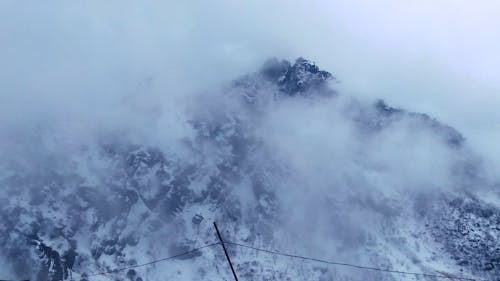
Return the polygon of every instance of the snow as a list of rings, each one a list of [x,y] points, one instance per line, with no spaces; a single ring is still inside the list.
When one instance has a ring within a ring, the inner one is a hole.
[[[449,192],[450,182],[438,181],[433,165],[450,153],[464,153],[459,147],[449,148],[441,137],[422,138],[428,134],[442,135],[432,130],[442,127],[432,119],[423,120],[421,115],[404,115],[418,120],[401,120],[393,116],[395,111],[385,104],[383,114],[367,105],[352,110],[332,105],[337,100],[308,104],[332,76],[306,60],[298,60],[295,64],[287,63],[274,81],[262,73],[250,74],[232,84],[220,106],[202,113],[194,113],[191,122],[195,136],[182,143],[189,153],[122,140],[106,143],[64,146],[67,154],[48,155],[57,158],[57,166],[51,162],[41,168],[14,172],[9,170],[1,172],[0,180],[9,196],[2,208],[6,215],[0,238],[2,248],[30,253],[21,257],[34,265],[31,274],[44,267],[44,261],[34,247],[19,244],[20,235],[12,233],[36,234],[39,240],[61,256],[70,249],[79,253],[72,268],[75,272],[91,274],[144,263],[178,254],[179,249],[191,249],[218,241],[211,222],[218,222],[224,239],[263,248],[340,262],[419,273],[494,276],[475,267],[460,265],[455,258],[466,258],[449,249],[460,243],[472,249],[476,240],[494,244],[500,238],[495,219],[500,203],[500,197],[486,188],[477,193],[474,200],[459,189]],[[232,245],[227,246],[242,280],[433,280],[429,278],[353,269],[278,256]],[[179,258],[133,269],[142,280],[233,280],[220,246],[201,249],[201,255],[187,259]],[[90,277],[89,280],[127,280],[126,271],[103,276]],[[441,237],[453,229],[456,220],[464,223],[464,233],[455,233],[457,237]],[[367,113],[345,122],[343,113],[357,110]],[[43,140],[53,152],[64,137],[51,141],[49,135]],[[469,203],[480,211],[494,210],[492,216],[477,214],[467,208]],[[455,196],[466,201],[456,208],[450,205]],[[411,161],[426,163],[421,170],[415,171]],[[414,123],[434,128],[415,132]],[[418,149],[409,151],[408,138]],[[473,258],[481,254],[470,250]]]

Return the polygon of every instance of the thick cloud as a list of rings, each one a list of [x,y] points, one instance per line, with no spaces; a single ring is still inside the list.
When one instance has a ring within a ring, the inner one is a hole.
[[[340,78],[346,94],[371,98],[384,98],[390,103],[414,110],[427,112],[467,133],[469,140],[498,156],[495,145],[500,139],[497,126],[500,122],[498,92],[500,83],[498,76],[500,38],[496,30],[500,23],[495,14],[499,7],[494,1],[421,1],[417,2],[387,0],[375,2],[363,0],[349,1],[299,1],[254,1],[243,3],[228,1],[151,1],[144,3],[129,1],[88,1],[84,3],[3,1],[0,5],[0,29],[2,33],[0,83],[0,103],[3,126],[29,124],[51,120],[75,120],[92,124],[103,122],[114,128],[120,123],[146,122],[136,115],[129,115],[129,110],[160,114],[160,101],[172,105],[172,98],[184,97],[187,93],[205,89],[252,69],[271,56],[290,58],[301,56],[315,60]]]

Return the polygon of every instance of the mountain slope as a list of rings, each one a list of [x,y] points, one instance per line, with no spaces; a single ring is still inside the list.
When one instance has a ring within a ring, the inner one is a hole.
[[[257,72],[236,79],[211,96],[200,97],[186,122],[193,133],[172,147],[139,143],[133,139],[108,136],[91,143],[81,143],[65,153],[58,151],[59,140],[50,132],[41,132],[30,140],[38,154],[22,153],[4,159],[0,179],[2,190],[1,199],[0,251],[18,277],[39,280],[165,280],[231,280],[221,248],[211,247],[165,264],[160,263],[104,276],[80,277],[146,262],[217,241],[212,226],[212,220],[219,223],[225,239],[250,245],[367,266],[433,274],[452,274],[499,280],[500,239],[498,195],[492,180],[483,175],[481,163],[468,147],[464,137],[454,129],[425,115],[391,107],[382,101],[371,104],[337,94],[329,84],[336,78],[309,61],[299,58],[294,62],[270,60]],[[415,277],[318,264],[314,262],[280,258],[246,249],[229,246],[241,280],[415,280]],[[487,193],[491,200],[487,203],[476,191]],[[13,144],[22,152],[26,144]],[[436,280],[428,276],[416,280]]]

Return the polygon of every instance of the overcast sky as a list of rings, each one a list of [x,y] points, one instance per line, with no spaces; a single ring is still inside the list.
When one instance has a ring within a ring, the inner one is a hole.
[[[312,60],[338,77],[342,82],[338,86],[342,94],[369,99],[382,98],[392,105],[427,113],[459,129],[475,147],[492,159],[499,158],[500,150],[495,147],[500,141],[500,32],[500,2],[489,0],[468,1],[464,0],[348,0],[240,1],[219,0],[215,1],[52,1],[0,1],[0,33],[2,37],[0,47],[0,116],[7,125],[20,126],[43,120],[57,120],[72,118],[95,121],[120,116],[108,114],[123,100],[131,99],[146,112],[160,100],[170,105],[176,101],[164,97],[170,96],[181,97],[187,93],[210,88],[246,72],[255,70],[266,58],[274,56],[291,59],[301,56]]]

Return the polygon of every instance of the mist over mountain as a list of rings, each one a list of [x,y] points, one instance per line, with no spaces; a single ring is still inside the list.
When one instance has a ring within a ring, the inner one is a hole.
[[[210,247],[165,263],[159,263],[104,275],[90,275],[148,262],[216,242],[212,222],[216,220],[226,240],[253,246],[336,261],[399,271],[500,280],[500,202],[497,177],[492,176],[486,163],[460,132],[428,115],[395,107],[382,100],[374,102],[350,96],[336,89],[339,81],[335,75],[302,57],[293,61],[270,59],[254,72],[227,81],[224,85],[186,95],[178,95],[167,103],[155,103],[154,96],[131,95],[106,113],[102,124],[74,118],[43,123],[28,122],[29,128],[14,123],[1,127],[0,212],[0,265],[5,279],[56,280],[232,280],[221,247]],[[438,280],[434,277],[401,275],[284,258],[229,245],[229,251],[241,280]]]

